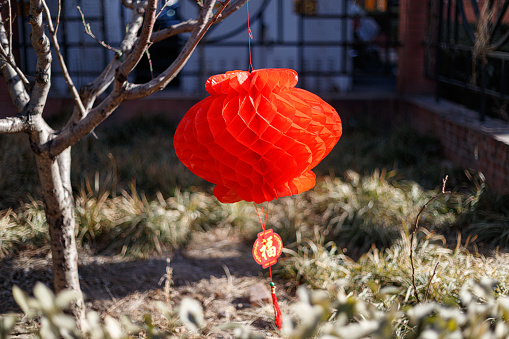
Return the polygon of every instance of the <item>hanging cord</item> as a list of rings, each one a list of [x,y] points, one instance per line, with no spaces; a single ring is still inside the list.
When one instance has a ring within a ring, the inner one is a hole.
[[[248,44],[249,60],[249,64],[248,71],[251,72],[253,71],[252,61],[251,50],[251,40],[253,39],[253,35],[250,27],[249,10],[249,0],[247,0],[246,4],[247,10],[247,16],[248,36]]]
[[[261,213],[256,204],[254,204],[259,221],[262,228],[262,231],[265,232],[266,228],[267,219],[268,215],[268,205],[266,210],[264,213],[264,209],[262,205],[261,209]]]
[[[272,275],[271,266],[269,266],[270,283],[272,300],[275,316],[275,320],[277,328],[280,329],[282,326],[282,313],[279,306],[276,294],[276,288]],[[268,215],[268,204],[264,213],[263,205],[261,209],[261,214],[258,208],[255,203],[255,208],[262,228],[262,232],[266,232],[266,226]],[[264,236],[265,238],[265,233]]]

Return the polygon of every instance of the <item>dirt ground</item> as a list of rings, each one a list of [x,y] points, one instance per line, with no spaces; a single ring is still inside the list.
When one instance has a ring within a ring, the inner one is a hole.
[[[82,253],[80,257],[80,276],[82,289],[85,295],[87,310],[96,310],[102,317],[109,315],[118,319],[122,315],[126,315],[135,321],[142,321],[144,314],[150,314],[155,324],[164,327],[166,322],[156,305],[159,302],[169,302],[172,308],[177,307],[184,296],[194,298],[202,304],[207,325],[200,337],[232,338],[232,331],[222,330],[217,326],[232,323],[237,323],[260,332],[267,338],[277,338],[282,337],[274,324],[273,308],[271,303],[252,304],[249,299],[253,297],[252,287],[260,283],[268,287],[269,279],[263,269],[253,261],[250,245],[243,243],[231,229],[216,229],[206,233],[195,233],[188,246],[166,257],[156,257],[140,260],[130,260],[120,257],[98,256]],[[35,282],[40,281],[51,287],[52,275],[49,249],[45,248],[34,252],[27,252],[1,263],[0,270],[0,314],[21,312],[12,298],[12,286],[16,285],[26,291],[32,291]],[[284,290],[284,282],[276,282],[279,287],[277,295],[284,314],[291,296]],[[22,338],[29,331],[22,326],[17,326],[14,334]],[[169,268],[172,273],[172,283],[168,291],[168,286],[165,282],[166,273]],[[177,333],[185,329],[178,328]]]

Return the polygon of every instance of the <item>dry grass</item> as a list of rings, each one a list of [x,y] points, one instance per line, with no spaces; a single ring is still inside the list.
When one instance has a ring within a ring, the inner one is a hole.
[[[0,211],[0,258],[22,250],[33,249],[47,245],[49,241],[48,229],[42,203],[32,199],[29,203],[23,204],[22,207],[15,211],[11,209]]]
[[[412,305],[416,303],[411,274],[415,274],[417,291],[422,301],[434,301],[451,305],[459,305],[459,296],[462,284],[469,280],[479,281],[482,277],[490,277],[499,283],[496,292],[501,295],[506,295],[509,291],[509,255],[505,253],[495,253],[491,257],[469,252],[459,241],[455,248],[448,248],[443,237],[421,230],[421,239],[415,239],[412,245],[415,273],[412,273],[410,258],[410,239],[404,235],[389,248],[381,250],[374,247],[357,261],[353,261],[332,243],[324,244],[323,238],[305,239],[293,250],[287,250],[289,257],[281,263],[280,274],[293,283],[307,285],[314,288],[329,289],[336,284],[343,287],[348,293],[352,293],[382,309],[387,309],[395,299],[402,304]],[[382,295],[380,288],[392,288],[390,297]]]

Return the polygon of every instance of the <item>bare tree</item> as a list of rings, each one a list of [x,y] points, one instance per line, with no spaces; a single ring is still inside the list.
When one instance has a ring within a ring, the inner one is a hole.
[[[208,29],[241,7],[247,0],[219,1],[213,0],[195,1],[199,9],[198,19],[186,21],[153,33],[153,29],[157,14],[157,0],[120,0],[124,6],[131,10],[131,16],[122,41],[110,63],[95,80],[78,90],[73,83],[61,53],[57,33],[61,14],[60,1],[55,23],[45,0],[31,0],[28,19],[31,26],[30,40],[37,57],[34,81],[28,82],[27,77],[17,65],[12,50],[12,27],[14,19],[10,0],[5,0],[0,3],[0,69],[17,114],[0,120],[0,134],[25,133],[35,156],[44,198],[45,213],[49,227],[53,264],[55,293],[68,288],[76,291],[79,297],[71,310],[80,327],[84,325],[85,308],[79,283],[75,234],[75,208],[70,178],[71,147],[82,138],[89,134],[124,101],[145,97],[165,88],[181,70]],[[192,33],[175,61],[162,72],[147,83],[135,84],[127,80],[150,45],[186,31]],[[62,129],[53,129],[45,122],[44,111],[51,84],[52,49],[58,61],[74,103],[73,112]],[[2,6],[8,6],[7,17],[1,18]],[[105,94],[102,101],[93,106],[100,94]]]

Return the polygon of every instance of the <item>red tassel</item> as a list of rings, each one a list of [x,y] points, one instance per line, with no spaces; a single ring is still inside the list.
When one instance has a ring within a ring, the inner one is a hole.
[[[276,290],[275,284],[272,281],[270,284],[273,303],[275,315],[275,319],[276,325],[278,329],[281,329],[282,325],[282,319],[281,321],[282,315],[280,308],[278,304],[277,298],[275,290]]]

